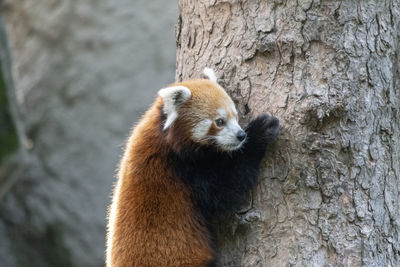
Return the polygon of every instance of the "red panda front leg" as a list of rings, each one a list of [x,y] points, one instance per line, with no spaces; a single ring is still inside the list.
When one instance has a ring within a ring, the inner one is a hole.
[[[197,207],[206,219],[210,220],[217,216],[232,212],[239,208],[245,199],[250,190],[254,187],[258,179],[260,166],[262,160],[268,147],[277,137],[279,130],[279,120],[264,114],[251,121],[246,129],[247,140],[240,149],[230,152],[224,152],[212,150],[208,150],[200,151],[187,157],[176,155],[174,162],[175,167],[179,175],[191,187]]]
[[[226,157],[224,162],[225,166],[221,166],[221,169],[218,174],[218,185],[215,191],[215,195],[211,197],[210,203],[216,203],[214,210],[217,215],[232,212],[239,208],[243,203],[250,190],[255,186],[258,180],[260,166],[266,151],[270,145],[274,142],[277,137],[279,130],[279,119],[263,114],[250,122],[246,129],[247,136],[247,140],[240,149],[233,151],[231,156]]]

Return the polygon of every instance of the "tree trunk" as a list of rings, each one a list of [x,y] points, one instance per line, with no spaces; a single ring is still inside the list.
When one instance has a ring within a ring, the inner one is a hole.
[[[179,0],[180,14],[176,31],[177,45],[177,81],[199,76],[205,66],[216,69],[220,84],[226,88],[239,107],[242,123],[263,112],[272,114],[280,119],[282,127],[279,139],[273,151],[267,155],[258,186],[254,191],[250,207],[233,216],[232,221],[219,224],[218,241],[222,266],[400,266],[400,88],[399,62],[400,0],[374,1],[265,0],[224,0],[205,1]]]

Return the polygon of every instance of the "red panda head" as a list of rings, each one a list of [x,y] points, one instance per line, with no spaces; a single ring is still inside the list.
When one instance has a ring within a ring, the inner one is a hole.
[[[238,123],[238,115],[234,103],[225,91],[216,81],[216,76],[212,70],[206,68],[204,72],[210,79],[206,79],[192,80],[174,84],[169,87],[160,90],[158,94],[162,98],[163,104],[163,112],[166,118],[162,129],[167,132],[167,140],[178,144],[188,143],[200,145],[214,146],[220,150],[227,151],[235,150],[241,146],[245,140],[246,135]]]

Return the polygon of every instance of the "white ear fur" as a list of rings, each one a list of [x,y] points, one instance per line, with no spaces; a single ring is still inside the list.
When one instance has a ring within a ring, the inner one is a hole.
[[[163,100],[163,112],[167,115],[167,119],[163,128],[165,130],[176,120],[178,116],[177,109],[179,105],[187,101],[191,96],[191,91],[187,87],[183,86],[172,86],[174,87],[169,87],[159,90],[158,94]]]
[[[207,78],[208,76],[208,79],[214,82],[217,82],[217,78],[215,73],[213,69],[206,67],[205,69],[204,67],[203,73]]]

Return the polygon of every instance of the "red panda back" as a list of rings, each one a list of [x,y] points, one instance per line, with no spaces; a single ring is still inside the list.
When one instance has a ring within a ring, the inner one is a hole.
[[[121,163],[117,185],[115,189],[108,230],[107,267],[130,266],[207,266],[213,258],[213,252],[209,243],[209,233],[201,220],[196,214],[193,205],[189,188],[178,179],[168,162],[160,134],[160,108],[162,101],[158,100],[145,115],[130,137],[124,156]]]

